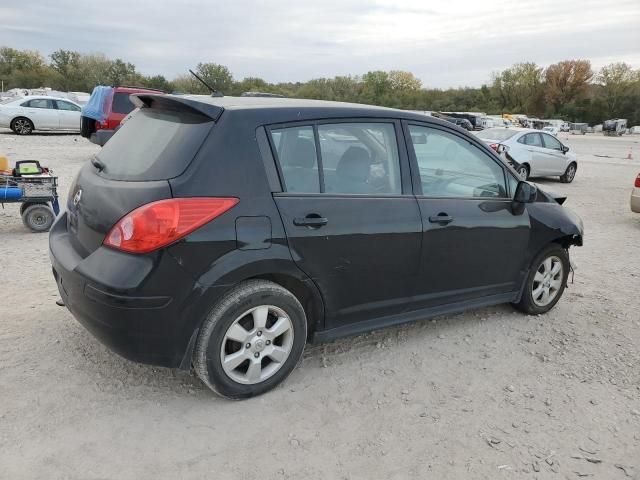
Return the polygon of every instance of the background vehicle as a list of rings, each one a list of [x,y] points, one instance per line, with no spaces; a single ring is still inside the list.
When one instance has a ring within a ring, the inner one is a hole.
[[[470,121],[464,118],[444,117],[440,117],[449,122],[457,125],[464,129],[469,131],[473,131],[475,129],[474,128]]]
[[[560,131],[558,127],[549,126],[542,128],[542,131],[554,136],[557,136]]]
[[[545,132],[532,129],[508,128],[501,128],[500,127],[481,131],[475,134],[487,144],[500,144],[508,146],[508,154],[520,165],[516,169],[523,179],[539,176],[559,176],[562,182],[569,183],[573,181],[577,168],[577,159],[575,154],[555,137]]]
[[[158,90],[139,87],[114,87],[97,86],[92,93],[91,97],[82,110],[82,124],[81,133],[83,137],[87,138],[93,143],[103,146],[111,137],[120,126],[121,121],[135,109],[129,98],[130,94],[143,93],[165,94]]]
[[[626,132],[627,124],[627,119],[611,119],[603,122],[602,129],[604,135],[611,136],[622,136]]]
[[[0,127],[11,128],[17,135],[28,135],[35,131],[63,131],[78,132],[80,128],[80,116],[81,106],[65,98],[42,96],[29,96],[0,104]]]
[[[587,123],[570,123],[569,126],[569,132],[573,135],[584,135],[587,133],[589,126]]]
[[[307,339],[323,340],[479,306],[510,302],[525,313],[538,314],[548,311],[561,297],[570,267],[567,248],[582,243],[582,222],[549,195],[518,178],[483,142],[447,122],[405,111],[330,102],[278,98],[135,95],[138,111],[79,173],[71,189],[66,211],[56,221],[50,235],[50,257],[61,297],[73,315],[106,345],[130,360],[193,369],[208,386],[226,397],[243,398],[261,394],[281,382],[298,363]]]
[[[634,186],[631,193],[630,203],[630,207],[632,211],[636,213],[640,213],[640,172],[635,180]]]

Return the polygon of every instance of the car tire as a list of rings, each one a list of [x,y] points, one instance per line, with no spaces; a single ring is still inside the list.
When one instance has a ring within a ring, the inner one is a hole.
[[[560,181],[563,183],[570,183],[574,180],[577,169],[577,164],[573,161],[567,168],[564,174],[560,176]]]
[[[571,268],[568,251],[559,244],[552,243],[539,253],[532,262],[519,302],[513,304],[516,309],[530,315],[547,313],[560,299],[565,289],[569,272]]]
[[[525,181],[529,178],[530,170],[527,164],[522,164],[517,167],[516,171],[521,180]]]
[[[32,121],[25,117],[18,117],[11,121],[10,127],[12,131],[18,135],[28,135],[32,133],[34,129],[34,125]]]
[[[198,334],[193,356],[194,369],[199,378],[218,395],[232,399],[249,398],[269,391],[282,382],[293,370],[301,359],[307,336],[307,321],[303,307],[292,293],[278,284],[264,280],[249,280],[238,285],[224,295],[207,316]]]
[[[31,204],[22,211],[22,219],[25,226],[34,232],[38,233],[49,231],[55,219],[55,214],[49,206],[45,204]]]

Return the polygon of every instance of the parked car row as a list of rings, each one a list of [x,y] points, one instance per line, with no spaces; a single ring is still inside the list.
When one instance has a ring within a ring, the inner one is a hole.
[[[551,195],[522,180],[484,141],[445,121],[409,112],[361,105],[294,99],[136,94],[133,102],[139,110],[79,173],[69,191],[67,208],[50,231],[50,256],[60,295],[70,312],[106,345],[130,360],[194,370],[206,385],[225,397],[244,398],[264,393],[283,381],[297,365],[307,340],[321,341],[462,310],[508,302],[527,314],[545,314],[562,296],[570,269],[569,247],[582,244],[583,222]]]

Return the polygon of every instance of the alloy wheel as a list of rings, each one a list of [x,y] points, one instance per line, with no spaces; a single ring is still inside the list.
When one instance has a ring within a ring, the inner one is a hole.
[[[526,180],[528,175],[528,171],[526,167],[524,166],[522,166],[518,168],[517,172],[520,177],[522,180]]]
[[[263,382],[274,375],[284,364],[289,357],[293,346],[294,334],[292,321],[283,309],[270,305],[263,305],[252,308],[234,320],[226,332],[221,345],[220,358],[222,367],[226,375],[234,381],[243,384],[255,384]]]
[[[537,269],[532,282],[532,298],[535,304],[541,307],[549,305],[556,297],[561,289],[564,276],[564,268],[561,259],[556,256],[551,256],[544,259]]]
[[[14,123],[14,128],[16,132],[17,133],[22,135],[27,134],[31,132],[31,126],[29,121],[25,119],[17,119]]]
[[[575,165],[570,165],[567,170],[565,176],[566,174],[566,179],[569,183],[570,182],[574,179],[576,171],[576,169]]]

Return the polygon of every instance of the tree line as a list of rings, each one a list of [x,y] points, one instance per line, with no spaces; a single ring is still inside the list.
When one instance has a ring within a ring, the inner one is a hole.
[[[276,93],[289,97],[331,100],[373,104],[403,109],[441,111],[480,111],[490,114],[517,113],[546,118],[563,118],[570,121],[595,124],[609,118],[627,118],[630,125],[640,125],[640,71],[623,62],[609,64],[595,72],[588,60],[566,60],[544,67],[531,62],[518,63],[502,71],[494,72],[489,80],[479,88],[472,87],[441,89],[425,87],[410,71],[372,71],[359,75],[315,79],[303,82],[270,83],[258,77],[235,79],[227,66],[211,63],[199,63],[195,71],[211,86],[227,95],[236,95],[248,91]],[[119,58],[111,59],[102,54],[82,54],[75,51],[57,50],[46,58],[37,51],[0,47],[0,77],[5,89],[50,87],[56,90],[89,92],[97,85],[135,85],[185,93],[208,93],[207,89],[188,73],[169,80],[161,75],[145,75],[137,71],[135,65]]]

